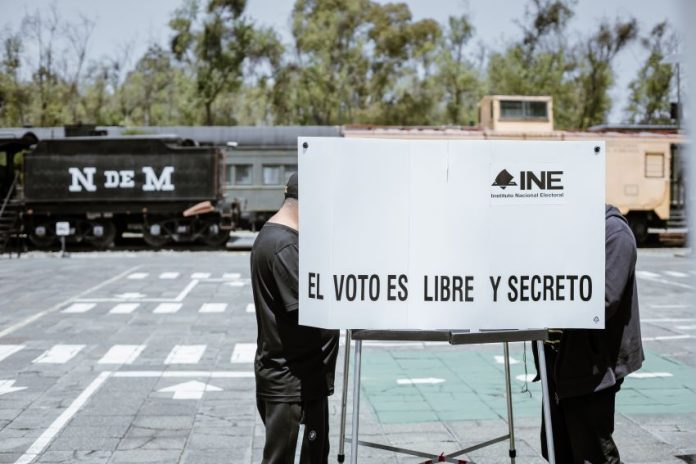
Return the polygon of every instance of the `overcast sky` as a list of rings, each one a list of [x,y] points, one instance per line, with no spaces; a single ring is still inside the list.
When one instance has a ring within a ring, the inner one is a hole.
[[[88,55],[93,59],[115,55],[120,47],[128,43],[133,43],[133,57],[138,58],[151,42],[155,42],[166,46],[170,34],[167,23],[172,13],[182,2],[178,0],[55,0],[63,19],[76,18],[80,13],[96,21]],[[522,17],[527,2],[522,0],[403,0],[409,5],[416,19],[431,17],[443,23],[450,14],[468,13],[477,31],[471,49],[481,42],[491,49],[499,49],[507,42],[519,37],[519,28],[513,21]],[[590,34],[602,18],[608,18],[636,16],[643,33],[647,33],[653,25],[665,19],[677,27],[681,26],[680,12],[682,0],[579,0],[576,6],[576,14],[571,24],[571,34],[577,36]],[[611,93],[614,103],[610,121],[617,122],[621,120],[626,102],[628,84],[634,77],[646,55],[637,43],[621,53],[614,66],[618,79]],[[259,23],[275,28],[286,42],[290,42],[289,17],[294,0],[248,0],[247,14]],[[52,3],[47,0],[0,0],[0,37],[3,30],[16,30],[25,14],[44,9]]]

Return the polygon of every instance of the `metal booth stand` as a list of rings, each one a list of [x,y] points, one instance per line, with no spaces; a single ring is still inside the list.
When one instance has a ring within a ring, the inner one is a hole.
[[[547,443],[553,444],[549,406],[548,383],[546,376],[546,363],[544,354],[543,343],[547,336],[547,330],[515,330],[470,332],[466,331],[376,330],[347,330],[346,337],[339,442],[338,462],[343,463],[345,459],[344,447],[346,440],[351,442],[350,463],[358,464],[358,445],[415,456],[438,462],[461,463],[456,457],[509,439],[509,455],[512,464],[514,464],[516,456],[509,356],[509,342],[536,341],[538,348],[543,397],[543,410],[545,423],[550,425],[545,428]],[[453,345],[502,343],[504,350],[504,365],[507,409],[508,433],[498,437],[443,456],[430,453],[359,440],[360,385],[362,346],[363,340],[400,341],[448,342]],[[352,416],[352,432],[350,438],[346,438],[346,416],[351,339],[354,341],[353,405]],[[555,464],[554,447],[548,446],[550,464]]]

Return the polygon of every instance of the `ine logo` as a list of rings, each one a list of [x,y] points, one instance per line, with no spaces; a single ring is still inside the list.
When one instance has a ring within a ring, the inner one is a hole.
[[[523,191],[536,189],[541,190],[563,190],[562,178],[564,171],[540,171],[538,172],[522,170],[519,176],[520,181],[519,190]],[[519,185],[514,180],[514,178],[505,168],[498,173],[492,186],[497,186],[504,190],[507,187]]]
[[[514,177],[504,168],[496,177],[494,182],[491,186],[497,186],[504,190],[507,186],[517,186],[517,183],[514,182]]]

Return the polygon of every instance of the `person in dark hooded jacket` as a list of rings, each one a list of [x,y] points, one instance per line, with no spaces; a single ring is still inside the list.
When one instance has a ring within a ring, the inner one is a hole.
[[[614,206],[605,205],[605,326],[604,330],[580,329],[552,330],[545,346],[551,407],[550,406],[556,463],[620,464],[619,452],[612,437],[614,426],[615,397],[625,377],[640,368],[644,359],[641,337],[635,267],[637,256],[635,239],[626,220]],[[548,459],[544,429],[545,425],[542,420],[541,438],[543,456]]]

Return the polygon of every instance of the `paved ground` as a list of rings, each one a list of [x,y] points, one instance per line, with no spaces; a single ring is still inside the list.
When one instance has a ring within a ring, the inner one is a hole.
[[[256,413],[251,362],[256,331],[248,275],[248,254],[233,252],[111,252],[75,254],[66,260],[35,252],[19,260],[0,259],[0,463],[259,463],[264,431]],[[501,346],[456,347],[419,343],[384,344],[367,342],[364,352],[361,422],[361,439],[435,452],[451,452],[506,433],[502,354]],[[619,397],[616,437],[626,463],[673,463],[694,462],[674,456],[696,455],[696,273],[680,250],[660,249],[639,252],[639,275],[643,334],[648,360],[640,376],[629,378]],[[524,382],[533,369],[528,345],[511,345],[518,461],[538,464],[539,386]],[[507,444],[502,443],[467,455],[479,463],[507,462]],[[360,462],[420,462],[416,459],[361,447]],[[338,449],[339,395],[331,399],[332,458]],[[410,379],[433,379],[428,383],[410,383]]]

